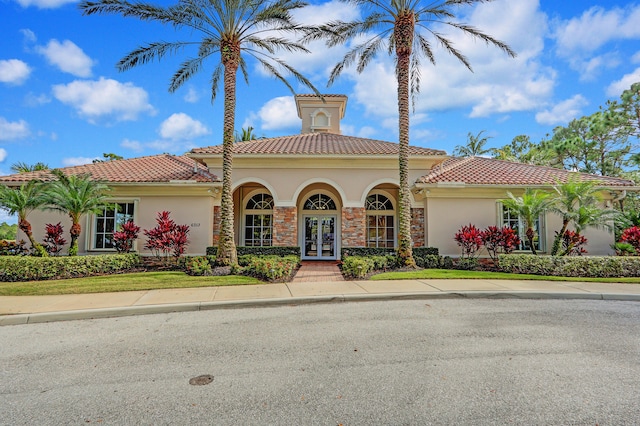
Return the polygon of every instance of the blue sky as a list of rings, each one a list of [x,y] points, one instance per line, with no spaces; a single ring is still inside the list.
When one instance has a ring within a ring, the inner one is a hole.
[[[114,66],[121,57],[141,44],[161,40],[181,40],[191,36],[160,25],[117,16],[81,16],[74,0],[0,0],[0,26],[4,40],[0,46],[0,174],[9,174],[11,164],[43,162],[54,168],[91,162],[105,153],[115,153],[126,158],[166,152],[180,154],[194,147],[220,144],[222,129],[222,96],[211,105],[209,79],[214,63],[173,95],[167,92],[169,78],[189,52],[120,73]],[[421,90],[412,119],[411,144],[450,151],[457,145],[465,143],[467,134],[485,131],[492,147],[506,145],[515,135],[526,134],[537,142],[559,125],[597,110],[608,99],[615,99],[640,76],[640,2],[616,1],[497,0],[477,7],[460,9],[460,21],[473,25],[510,45],[518,54],[516,60],[450,29],[442,30],[470,60],[474,74],[444,52],[436,50],[436,67],[423,61]],[[377,57],[361,75],[349,68],[332,88],[326,88],[327,74],[346,51],[347,46],[329,49],[318,43],[311,45],[312,55],[280,55],[311,79],[322,92],[348,94],[349,100],[342,133],[391,141],[397,139],[397,112],[392,60],[385,56]],[[301,130],[290,91],[250,62],[250,86],[239,77],[236,128],[252,125],[259,136],[293,135]],[[358,17],[361,11],[336,1],[315,1],[295,17],[301,22],[318,23],[334,19],[349,20]],[[298,86],[299,93],[309,92]]]

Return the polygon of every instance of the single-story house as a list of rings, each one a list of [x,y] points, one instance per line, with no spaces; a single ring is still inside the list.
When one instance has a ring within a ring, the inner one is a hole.
[[[395,247],[397,243],[398,185],[398,143],[341,135],[340,122],[346,112],[347,96],[325,94],[324,101],[313,95],[299,95],[295,98],[302,125],[301,134],[236,143],[233,164],[234,217],[236,244],[240,246],[299,246],[303,259],[340,260],[342,247]],[[437,247],[442,255],[459,256],[460,250],[453,239],[456,231],[470,223],[482,228],[492,225],[509,225],[524,235],[523,222],[500,204],[508,191],[518,195],[526,188],[550,188],[558,182],[567,182],[572,176],[600,182],[603,189],[603,204],[608,206],[634,188],[634,182],[622,179],[575,173],[557,169],[478,157],[462,158],[449,157],[444,151],[412,146],[409,153],[409,176],[412,198],[412,239],[415,247]],[[119,206],[83,218],[79,249],[80,255],[113,251],[112,234],[119,224],[131,218],[143,229],[153,229],[158,212],[166,210],[177,223],[190,225],[189,255],[203,255],[208,246],[215,246],[219,235],[222,162],[222,144],[194,149],[181,156],[165,154],[97,163],[60,169],[69,174],[87,173],[111,186],[111,201]],[[561,217],[550,213],[539,218],[537,249],[548,252],[556,230],[561,228]],[[56,212],[36,210],[29,217],[36,240],[43,240],[45,224],[61,222],[67,232],[70,226],[68,218]],[[609,254],[614,241],[613,232],[601,229],[587,229],[588,254]],[[16,187],[32,179],[52,179],[47,170],[0,177],[0,183]],[[144,237],[141,233],[135,248],[144,255]]]

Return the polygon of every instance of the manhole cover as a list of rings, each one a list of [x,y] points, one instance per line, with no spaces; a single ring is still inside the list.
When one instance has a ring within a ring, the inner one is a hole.
[[[211,383],[214,379],[215,378],[211,375],[199,375],[201,376],[194,377],[189,380],[189,384],[191,385],[198,386],[207,385]]]

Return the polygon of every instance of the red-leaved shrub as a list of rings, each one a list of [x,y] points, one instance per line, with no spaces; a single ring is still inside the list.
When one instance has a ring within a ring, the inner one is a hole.
[[[43,246],[49,255],[58,256],[62,250],[67,241],[62,237],[63,231],[63,227],[59,221],[56,225],[50,224],[45,224],[45,236],[43,240],[44,244]]]
[[[134,224],[134,223],[131,219],[123,224],[120,230],[113,233],[114,246],[119,253],[128,253],[132,250],[133,246],[133,242],[137,239],[140,231],[140,227]]]
[[[156,220],[158,225],[150,230],[143,231],[148,240],[144,247],[154,252],[157,258],[162,254],[167,258],[171,252],[174,257],[178,257],[184,254],[188,241],[189,225],[177,225],[173,220],[169,218],[170,212],[164,211],[158,213]]]
[[[501,228],[496,226],[490,226],[481,232],[481,239],[490,256],[494,263],[498,263],[498,254],[503,253],[507,254],[512,253],[515,249],[519,247],[521,241],[515,230],[507,226]]]
[[[620,238],[620,242],[627,243],[631,245],[636,250],[636,254],[640,255],[640,227],[634,225],[633,227],[625,229],[622,233]]]
[[[454,238],[457,243],[462,249],[462,257],[470,258],[475,256],[480,249],[483,243],[482,238],[482,232],[475,225],[469,224],[468,226],[464,226],[455,234]]]

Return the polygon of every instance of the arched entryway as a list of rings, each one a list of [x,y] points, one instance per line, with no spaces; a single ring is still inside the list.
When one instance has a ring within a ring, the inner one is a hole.
[[[300,243],[302,259],[309,260],[334,260],[338,258],[340,231],[340,209],[339,200],[331,191],[323,190],[313,190],[303,195],[299,204],[300,220]]]

